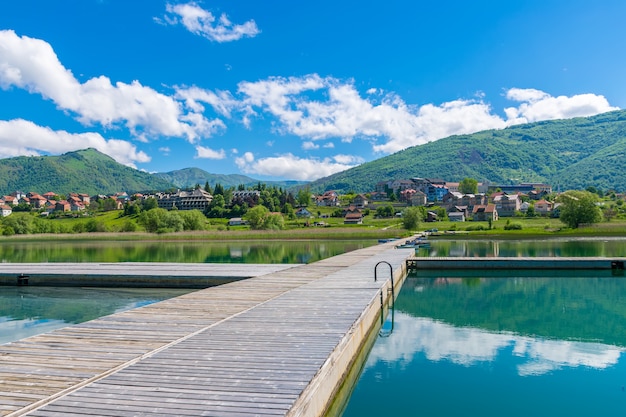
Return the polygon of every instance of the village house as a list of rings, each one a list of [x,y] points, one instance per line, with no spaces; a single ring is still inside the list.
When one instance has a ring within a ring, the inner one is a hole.
[[[357,212],[349,212],[345,215],[344,220],[344,224],[362,224],[363,220],[363,214],[359,211],[355,211]]]
[[[359,208],[365,208],[369,204],[368,200],[366,196],[362,194],[358,194],[354,199],[352,204],[356,207]]]
[[[154,197],[157,199],[158,207],[170,210],[175,208],[179,210],[191,210],[195,209],[203,211],[209,206],[213,198],[211,194],[201,188],[198,188],[190,192],[178,190],[176,193],[159,193]]]
[[[370,193],[370,199],[373,201],[383,201],[388,199],[387,193],[385,192],[379,192],[378,191]]]
[[[61,200],[55,203],[55,211],[67,212],[71,211],[71,207],[70,203],[66,200]]]
[[[449,221],[454,222],[463,222],[466,220],[465,213],[463,212],[450,212],[449,211],[448,216]]]
[[[260,191],[256,190],[240,190],[232,192],[232,205],[237,204],[241,205],[245,203],[249,206],[253,206],[258,204],[261,195]]]
[[[488,204],[486,205],[478,205],[474,206],[474,208],[472,212],[472,216],[474,221],[487,221],[491,220],[494,221],[498,220],[498,212],[495,204]]]
[[[307,208],[303,207],[302,207],[295,211],[295,213],[296,217],[301,218],[311,218],[314,216],[313,215]]]
[[[534,205],[535,213],[542,216],[549,216],[552,210],[553,205],[554,204],[550,202],[542,199],[543,200],[536,201]]]
[[[408,204],[411,200],[412,197],[417,191],[413,189],[407,189],[400,192],[399,201],[404,202]]]
[[[239,217],[235,217],[237,218],[233,218],[229,219],[228,224],[230,226],[246,225],[246,221]]]
[[[391,183],[390,187],[393,192],[393,193],[398,194],[402,191],[404,190],[411,189],[414,187],[413,181],[405,179],[401,179],[399,180],[395,180]]]
[[[510,194],[504,194],[502,195],[498,195],[494,197],[493,202],[495,204],[499,217],[513,217],[520,209],[521,205],[521,201],[517,194],[508,195]]]
[[[427,196],[427,200],[430,202],[437,202],[442,201],[444,196],[449,192],[448,188],[444,185],[436,184],[429,184],[424,191]]]
[[[316,205],[318,206],[333,207],[340,206],[340,202],[338,194],[334,191],[326,191],[321,195],[316,198]]]
[[[427,211],[426,215],[425,222],[434,222],[438,221],[438,216],[436,212],[432,211]]]
[[[427,196],[421,191],[417,190],[412,194],[410,198],[409,204],[412,206],[425,206],[427,203]]]
[[[12,214],[12,208],[9,206],[5,204],[1,204],[3,205],[0,205],[0,212],[2,217],[6,217]]]

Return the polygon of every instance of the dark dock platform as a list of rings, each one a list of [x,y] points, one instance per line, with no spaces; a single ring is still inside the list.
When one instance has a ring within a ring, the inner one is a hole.
[[[413,257],[406,260],[408,270],[492,270],[496,269],[519,270],[564,270],[568,269],[585,270],[624,270],[626,258],[579,257]]]

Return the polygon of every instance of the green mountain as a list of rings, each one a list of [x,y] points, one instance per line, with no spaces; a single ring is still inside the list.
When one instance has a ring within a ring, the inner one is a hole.
[[[91,195],[100,194],[110,194],[123,191],[130,192],[161,190],[172,188],[172,184],[151,174],[134,169],[118,163],[110,157],[101,153],[94,149],[86,149],[57,156],[19,157],[9,158],[0,160],[0,195],[5,195],[15,191],[44,193],[50,191],[62,194],[73,192],[86,193]]]
[[[316,192],[328,190],[366,192],[374,190],[377,182],[415,177],[440,178],[453,182],[469,177],[481,182],[488,181],[495,184],[509,184],[521,182],[542,182],[552,185],[554,189],[582,189],[591,186],[604,190],[626,191],[626,111],[620,110],[590,117],[548,121],[514,126],[505,129],[484,131],[469,135],[459,135],[416,146],[310,183],[311,190]]]
[[[236,187],[241,184],[251,186],[259,183],[259,180],[248,177],[243,175],[233,174],[226,175],[222,174],[212,174],[198,168],[188,168],[164,173],[156,173],[154,175],[173,184],[178,187],[183,188],[192,187],[197,184],[203,186],[208,182],[213,187],[218,183],[227,188],[232,187]],[[261,181],[264,183],[271,186],[286,188],[297,186],[306,183],[301,181]]]

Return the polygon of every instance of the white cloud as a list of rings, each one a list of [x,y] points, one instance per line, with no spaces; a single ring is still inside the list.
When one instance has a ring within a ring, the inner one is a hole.
[[[380,90],[371,88],[366,92],[370,97],[365,98],[360,95],[352,81],[343,82],[331,77],[323,78],[316,74],[300,77],[275,77],[255,82],[240,82],[237,92],[242,96],[238,105],[231,100],[225,102],[231,110],[236,109],[244,113],[244,124],[249,126],[252,120],[260,111],[271,115],[277,119],[276,130],[281,133],[295,135],[312,141],[333,138],[347,142],[360,138],[372,141],[374,151],[388,153],[458,134],[467,134],[489,129],[498,129],[519,123],[579,116],[588,116],[617,109],[609,104],[604,97],[592,94],[554,97],[542,91],[530,89],[509,89],[506,98],[519,102],[519,106],[505,109],[506,118],[496,115],[489,104],[484,101],[484,94],[479,92],[473,100],[460,99],[440,104],[410,105],[394,94],[385,94]]]
[[[221,43],[239,40],[244,37],[253,37],[261,33],[253,19],[241,24],[233,24],[225,13],[218,18],[209,11],[202,9],[196,2],[190,2],[185,4],[167,4],[166,9],[167,13],[163,19],[154,19],[160,23],[165,23],[173,25],[180,23],[190,32],[210,40]]]
[[[305,150],[312,150],[319,149],[319,145],[318,145],[311,141],[306,141],[302,143],[302,149]]]
[[[155,136],[183,137],[192,143],[201,138],[210,136],[225,126],[220,120],[208,120],[198,112],[183,113],[182,105],[173,98],[160,93],[135,81],[129,84],[120,82],[113,84],[110,79],[104,76],[94,77],[82,84],[61,64],[51,46],[46,41],[17,35],[13,30],[2,30],[0,34],[0,88],[7,89],[15,86],[40,95],[51,100],[62,110],[74,112],[80,122],[87,125],[97,123],[107,127],[118,127],[123,124],[138,138],[145,141],[148,137]]]
[[[352,155],[339,154],[334,156],[333,159],[337,162],[341,164],[347,164],[354,165],[362,163],[366,161],[361,157]]]
[[[582,94],[569,97],[565,96],[554,97],[542,91],[531,89],[520,89],[514,88],[507,91],[506,97],[510,100],[522,103],[517,108],[513,107],[505,109],[509,125],[514,124],[535,122],[544,120],[563,119],[588,116],[619,109],[610,105],[604,96],[592,94]]]
[[[279,156],[263,158],[256,160],[251,152],[246,152],[243,157],[235,159],[236,164],[244,173],[256,174],[300,180],[311,180],[333,174],[353,167],[354,165],[342,163],[343,157],[327,158],[321,160],[313,158],[309,159],[301,158],[292,154],[287,154]]]
[[[7,121],[0,121],[0,158],[10,157],[22,155],[38,155],[42,152],[56,154],[83,149],[90,147],[110,156],[118,162],[133,167],[136,162],[144,163],[150,161],[150,157],[142,151],[137,151],[136,147],[127,141],[112,139],[106,139],[97,133],[86,133],[74,134],[63,131],[55,131],[46,127],[39,126],[29,121],[18,119]]]
[[[196,151],[197,153],[196,158],[211,159],[223,159],[227,156],[223,149],[218,150],[214,150],[206,147],[200,146],[196,146]]]
[[[160,147],[158,150],[162,153],[167,156],[171,151],[172,150],[168,147]]]
[[[333,142],[329,142],[325,144],[324,143],[323,148],[334,148],[335,146]]]

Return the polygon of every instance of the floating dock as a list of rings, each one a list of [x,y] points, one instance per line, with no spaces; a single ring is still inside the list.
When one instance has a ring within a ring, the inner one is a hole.
[[[229,282],[263,275],[280,271],[298,266],[298,264],[244,264],[212,263],[203,264],[181,263],[150,263],[127,263],[2,263],[0,269],[0,285],[23,286],[79,286],[102,287],[135,287],[168,288],[205,288],[223,284]]]
[[[406,261],[409,270],[500,270],[620,270],[624,270],[626,258],[578,257],[412,257]]]
[[[377,327],[383,305],[390,301],[392,284],[399,289],[406,274],[406,259],[415,252],[409,249],[393,249],[393,242],[359,250],[310,264],[292,267],[202,290],[140,308],[112,315],[0,346],[0,416],[200,416],[321,416],[327,409],[367,338]]]

